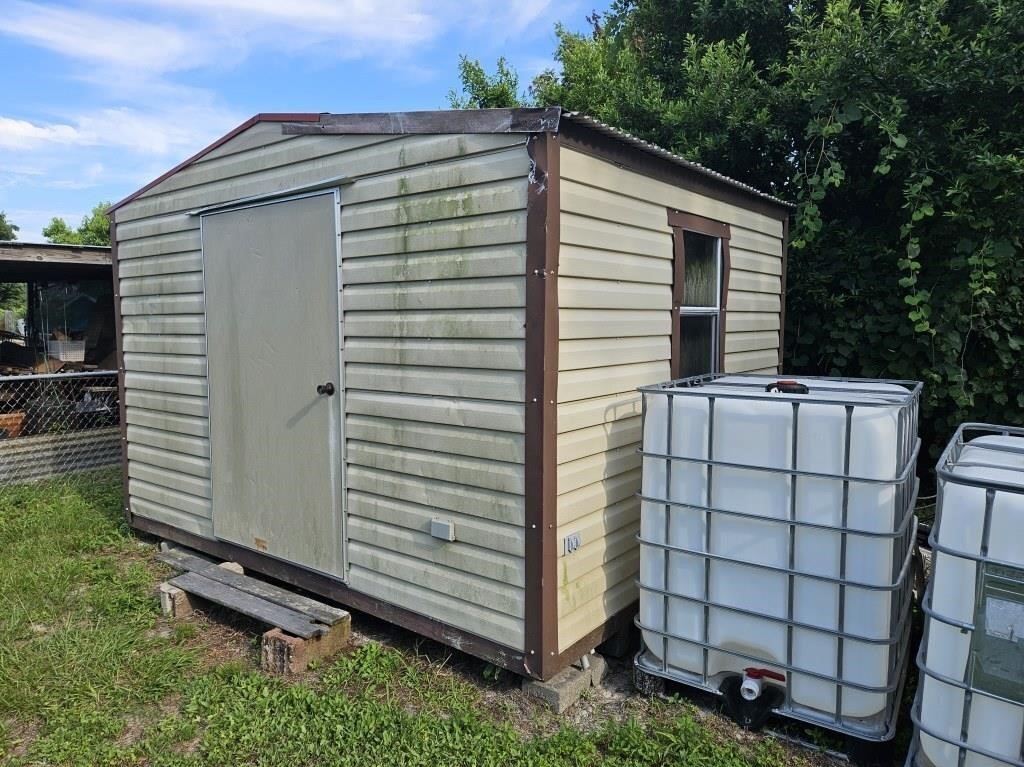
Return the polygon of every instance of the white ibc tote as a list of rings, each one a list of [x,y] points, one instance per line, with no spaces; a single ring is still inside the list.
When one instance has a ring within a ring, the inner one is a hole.
[[[934,767],[1024,765],[1024,528],[1024,428],[965,423],[961,426],[941,457],[937,469],[939,492],[936,521],[930,539],[934,554],[932,574],[922,605],[927,618],[918,660],[919,690],[911,715],[917,729],[907,764]]]
[[[910,562],[914,536],[919,382],[804,378],[782,382],[775,376],[703,376],[641,389],[644,405],[639,626],[645,643],[635,662],[639,673],[668,678],[870,740],[891,738],[905,665],[910,625]]]

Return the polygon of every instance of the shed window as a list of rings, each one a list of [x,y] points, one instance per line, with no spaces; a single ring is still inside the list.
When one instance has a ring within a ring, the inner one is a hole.
[[[728,284],[728,251],[729,229],[726,224],[670,210],[669,221],[674,230],[675,272],[673,291],[674,319],[672,353],[673,376],[679,378],[720,372],[723,366],[725,306]]]

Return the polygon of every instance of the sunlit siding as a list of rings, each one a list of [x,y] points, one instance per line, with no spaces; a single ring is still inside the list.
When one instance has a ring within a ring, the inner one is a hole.
[[[342,178],[342,253],[348,579],[351,588],[512,647],[523,648],[524,570],[524,366],[526,193],[529,163],[522,135],[334,136],[283,137],[277,124],[254,126],[117,211],[118,269],[124,330],[131,512],[208,538],[213,536],[202,260],[198,218],[187,213],[198,208]],[[446,544],[428,536],[430,518],[439,516],[455,521],[458,541]]]
[[[559,260],[558,539],[579,532],[583,547],[567,556],[559,544],[559,650],[567,648],[638,598],[635,586],[639,557],[635,538],[639,522],[640,459],[637,453],[641,430],[640,402],[636,387],[670,379],[671,296],[673,243],[666,216],[669,207],[730,224],[731,267],[726,321],[725,366],[729,372],[777,369],[782,265],[782,223],[777,219],[711,199],[621,168],[577,151],[564,149],[560,153],[561,242]]]

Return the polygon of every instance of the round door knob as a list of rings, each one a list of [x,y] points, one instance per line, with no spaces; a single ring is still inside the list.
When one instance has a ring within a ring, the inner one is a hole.
[[[335,392],[335,385],[331,382],[326,382],[328,383],[318,385],[316,388],[317,395],[323,395],[332,396]]]

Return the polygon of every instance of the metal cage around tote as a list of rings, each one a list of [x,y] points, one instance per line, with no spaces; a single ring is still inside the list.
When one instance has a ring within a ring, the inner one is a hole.
[[[974,570],[975,584],[974,610],[978,611],[982,603],[987,576],[992,573],[1009,582],[1009,591],[1015,598],[1020,614],[1024,616],[1024,556],[1017,562],[1004,561],[989,555],[994,509],[999,494],[1011,494],[1024,502],[1024,469],[1020,474],[1020,482],[1006,482],[965,476],[955,473],[958,467],[1005,469],[1005,466],[978,461],[962,462],[961,457],[964,449],[973,438],[988,436],[1024,437],[1024,428],[976,423],[965,423],[959,427],[940,458],[936,468],[939,486],[936,519],[928,540],[935,556],[932,575],[921,603],[926,618],[923,637],[916,659],[919,675],[918,689],[911,711],[914,733],[906,764],[910,767],[934,767],[935,763],[923,753],[921,741],[922,733],[952,747],[956,750],[956,763],[959,767],[980,757],[1013,767],[1024,767],[1024,727],[1017,735],[1018,753],[1014,756],[996,753],[971,740],[969,730],[972,708],[979,697],[1005,703],[1018,711],[1018,718],[1024,721],[1024,647],[1017,650],[1019,665],[1006,690],[985,689],[977,675],[979,647],[979,620],[965,621],[943,613],[933,606],[934,574],[944,566],[940,555],[960,560]],[[969,552],[940,542],[943,519],[943,499],[947,497],[949,484],[977,488],[985,492],[979,554]],[[959,733],[951,737],[922,716],[925,682],[931,679],[962,691],[963,703]],[[961,675],[955,677],[941,673],[930,664],[928,650],[933,627],[942,623],[970,636],[970,651]],[[987,450],[1024,457],[1024,447],[1017,448],[1006,445],[985,445]],[[1020,531],[1020,544],[1024,548],[1024,531]]]
[[[892,738],[907,662],[912,601],[910,573],[917,523],[914,513],[918,483],[914,472],[921,441],[917,437],[920,382],[800,378],[812,384],[809,393],[791,398],[792,442],[788,468],[768,467],[715,460],[715,401],[736,397],[755,401],[786,402],[788,396],[765,391],[779,376],[734,376],[710,375],[642,387],[645,425],[647,421],[649,397],[667,397],[667,453],[639,450],[646,460],[666,461],[664,494],[645,487],[640,499],[664,509],[664,541],[638,535],[639,545],[664,552],[663,589],[639,580],[641,598],[663,599],[661,626],[645,625],[638,615],[637,627],[661,639],[661,657],[642,648],[635,661],[639,671],[717,693],[722,692],[709,670],[709,652],[717,652],[749,662],[786,670],[783,703],[773,708],[776,713],[874,741]],[[850,473],[851,439],[854,408],[885,407],[897,409],[897,470],[891,480],[857,476]],[[801,408],[807,404],[832,405],[845,411],[844,471],[838,475],[797,469],[797,437]],[[743,609],[714,600],[711,593],[711,566],[718,560],[786,577],[786,615],[780,616]],[[744,510],[716,508],[711,502],[716,470],[723,468],[770,473],[788,478],[788,518],[770,517]],[[712,528],[716,521],[728,518],[753,520],[785,529],[788,543],[788,566],[775,566],[742,560],[712,551]],[[770,621],[786,628],[786,658],[771,658],[715,646],[711,640],[709,615],[713,609]],[[673,397],[699,396],[708,400],[707,459],[672,455]],[[894,487],[893,528],[882,533],[849,526],[850,488],[858,483]],[[892,541],[892,571],[887,583],[868,583],[847,578],[847,549],[850,536]],[[842,485],[841,522],[838,526],[797,519],[797,485],[803,478],[831,480]],[[844,624],[847,588],[891,593],[888,635],[868,636]],[[794,595],[797,578],[831,584],[838,590],[838,619],[836,628],[801,622],[795,618]],[[801,571],[796,562],[798,529],[822,530],[840,536],[838,578]],[[847,641],[889,647],[886,684],[869,686],[843,676],[843,648]],[[837,650],[834,676],[804,669],[793,653],[794,631],[817,632],[835,639]],[[701,597],[669,593],[669,552],[681,553],[703,561],[703,593]],[[705,504],[684,503],[671,497],[672,467],[682,462],[706,466]],[[793,673],[835,685],[834,713],[804,706],[792,700]],[[682,600],[703,611],[703,637],[699,640],[669,632],[669,599]],[[681,511],[704,516],[703,547],[693,548],[668,545],[673,514]],[[883,715],[865,721],[843,715],[844,689],[887,695]],[[668,647],[670,640],[699,648],[704,663],[699,673],[670,665]],[[814,391],[814,380],[853,384],[850,389]],[[906,393],[881,394],[869,384],[894,384],[906,389]],[[847,393],[871,395],[869,400],[844,403],[838,398]],[[721,389],[735,388],[735,395]],[[703,387],[714,385],[713,394]]]

